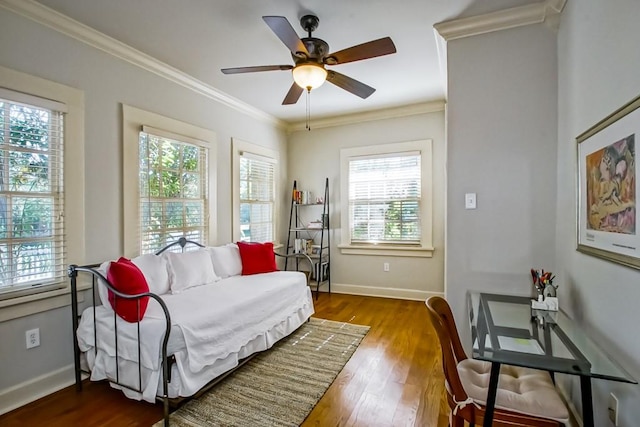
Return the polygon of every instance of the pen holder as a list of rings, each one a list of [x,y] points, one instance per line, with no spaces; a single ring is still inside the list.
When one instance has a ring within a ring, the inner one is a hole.
[[[534,287],[537,293],[537,300],[532,300],[532,308],[535,309],[553,311],[558,311],[558,301],[556,294],[557,285],[552,284],[555,277],[551,272],[546,272],[542,269],[536,269],[532,268],[530,271]]]
[[[556,297],[547,297],[543,299],[531,300],[533,309],[553,311],[558,311],[559,307],[558,298]]]

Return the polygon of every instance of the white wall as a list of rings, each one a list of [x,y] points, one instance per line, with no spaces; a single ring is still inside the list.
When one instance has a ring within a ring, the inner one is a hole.
[[[555,271],[556,131],[556,34],[544,25],[532,25],[448,42],[447,175],[447,200],[446,295],[459,325],[467,325],[465,314],[465,294],[468,289],[492,292],[530,295],[532,291],[529,269],[535,267]],[[477,210],[464,210],[464,193],[477,193]],[[468,328],[460,327],[463,343],[468,341]]]
[[[640,379],[640,341],[638,337],[640,290],[640,272],[580,253],[576,252],[576,136],[640,94],[640,49],[637,44],[640,39],[640,3],[630,0],[611,2],[594,0],[568,1],[562,14],[558,41],[559,73],[558,104],[559,108],[557,153],[558,165],[556,247],[557,255],[555,264],[560,282],[561,305],[583,324],[584,328],[594,338],[637,379]],[[620,399],[620,426],[635,426],[640,424],[640,386],[594,380],[595,426],[609,426],[605,405],[610,391],[614,391]],[[574,403],[579,407],[579,390],[574,382]]]
[[[331,267],[332,291],[372,295],[424,299],[433,293],[443,293],[444,227],[444,161],[445,157],[444,134],[444,111],[337,126],[294,132],[289,139],[289,182],[290,187],[294,179],[298,181],[298,189],[310,190],[316,195],[322,194],[325,178],[329,177],[331,214]],[[340,149],[345,148],[395,142],[413,141],[421,139],[433,139],[433,214],[433,242],[435,249],[433,258],[418,258],[352,255],[342,255],[337,247],[340,242],[339,234],[341,209],[346,208],[340,205]],[[383,272],[383,262],[390,262],[390,272]]]
[[[219,243],[231,240],[231,138],[235,137],[279,151],[286,166],[286,134],[272,124],[256,120],[96,49],[0,8],[0,65],[83,90],[85,95],[86,235],[86,256],[84,260],[69,260],[70,263],[95,262],[120,256],[123,249],[122,226],[122,185],[136,185],[122,182],[121,107],[123,103],[212,130],[217,133],[218,187],[210,190],[217,191],[218,209],[217,235]],[[69,307],[0,323],[2,373],[0,377],[0,413],[29,381],[72,365],[71,314]],[[25,350],[25,331],[38,326],[41,331],[41,346],[34,349]],[[286,184],[286,167],[283,167],[280,179],[281,185]],[[62,377],[71,381],[70,371],[64,371]],[[65,168],[74,168],[71,163]]]

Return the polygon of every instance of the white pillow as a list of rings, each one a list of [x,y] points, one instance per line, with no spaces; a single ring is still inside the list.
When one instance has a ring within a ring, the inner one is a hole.
[[[131,261],[141,270],[149,287],[149,291],[158,295],[166,294],[169,293],[170,289],[168,266],[167,258],[153,254],[145,254],[132,259]]]
[[[211,284],[221,279],[215,273],[209,252],[205,250],[197,250],[195,251],[180,253],[167,252],[163,255],[167,257],[169,268],[169,274],[171,293],[175,294],[192,287]]]
[[[210,253],[214,269],[217,275],[218,275],[223,279],[228,277],[241,275],[242,271],[242,263],[238,247],[235,243],[230,243],[224,246],[210,247],[208,249]]]
[[[111,310],[112,310],[112,306],[109,302],[108,295],[108,289],[106,285],[102,279],[98,279],[98,292],[100,300],[103,306]],[[107,279],[108,270],[110,266],[111,261],[106,261],[101,264],[96,270],[100,273]]]

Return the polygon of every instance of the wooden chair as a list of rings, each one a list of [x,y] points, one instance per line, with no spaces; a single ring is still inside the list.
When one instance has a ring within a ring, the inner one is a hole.
[[[491,363],[467,358],[461,343],[451,310],[445,299],[434,295],[426,301],[427,308],[441,345],[443,366],[445,377],[448,403],[451,409],[450,427],[463,427],[466,420],[471,426],[477,425],[481,426],[484,420],[486,400],[491,367]],[[493,426],[524,426],[555,427],[562,426],[569,420],[569,413],[547,372],[525,368],[503,365],[500,372],[493,422]]]

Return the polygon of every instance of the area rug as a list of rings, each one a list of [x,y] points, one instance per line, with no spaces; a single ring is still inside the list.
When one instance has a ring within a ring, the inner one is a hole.
[[[170,426],[298,426],[303,422],[350,358],[368,331],[370,327],[312,318],[292,334],[279,342],[270,349],[257,355],[238,370],[201,397],[190,401],[170,415]],[[161,421],[154,426],[162,426]]]

